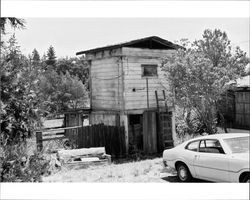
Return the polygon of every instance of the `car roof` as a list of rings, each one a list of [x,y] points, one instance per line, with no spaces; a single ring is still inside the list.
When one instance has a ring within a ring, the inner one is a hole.
[[[194,138],[191,140],[189,141],[204,139],[221,139],[232,138],[243,137],[250,136],[250,134],[248,133],[224,133],[220,134],[217,134],[207,135],[199,137]]]

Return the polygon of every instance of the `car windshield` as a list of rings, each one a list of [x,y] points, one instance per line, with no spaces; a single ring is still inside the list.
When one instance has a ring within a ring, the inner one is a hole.
[[[249,139],[250,137],[248,136],[244,137],[240,137],[224,139],[225,143],[228,145],[232,152],[233,153],[241,153],[249,151]]]

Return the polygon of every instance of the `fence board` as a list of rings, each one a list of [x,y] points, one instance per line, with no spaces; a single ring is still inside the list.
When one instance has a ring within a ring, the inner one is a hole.
[[[125,138],[125,129],[124,127],[114,126],[107,126],[103,124],[97,124],[99,125],[95,125],[80,127],[74,127],[71,129],[67,128],[67,131],[64,136],[47,138],[43,137],[44,136],[42,135],[47,136],[42,133],[42,131],[36,133],[37,144],[37,148],[41,150],[43,146],[42,142],[48,140],[54,140],[58,139],[67,138],[71,141],[76,143],[75,144],[76,148],[80,148],[101,147],[105,147],[106,153],[112,155],[112,157],[124,157],[126,153]]]
[[[79,132],[77,133],[82,135],[82,137],[78,137],[79,139],[78,144],[83,148],[96,147],[100,147],[104,146],[107,154],[109,154],[113,156],[114,157],[120,157],[125,156],[126,151],[125,140],[125,131],[124,127],[111,126],[107,126],[102,124],[97,124],[99,125],[95,125],[84,127],[82,127],[82,131],[77,131]]]

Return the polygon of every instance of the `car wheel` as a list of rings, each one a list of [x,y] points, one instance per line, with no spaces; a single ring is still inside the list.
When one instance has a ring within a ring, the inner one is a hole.
[[[179,164],[177,167],[177,171],[178,179],[179,177],[180,181],[185,182],[189,182],[192,178],[192,177],[187,166],[184,164]]]
[[[250,183],[250,174],[247,174],[243,179],[243,181],[241,182],[246,183]]]

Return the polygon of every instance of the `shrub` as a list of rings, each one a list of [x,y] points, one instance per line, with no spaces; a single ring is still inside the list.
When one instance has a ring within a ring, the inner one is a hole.
[[[31,155],[28,155],[26,149],[25,144],[20,145],[10,146],[5,146],[1,148],[0,169],[0,182],[41,182],[41,180],[42,176],[51,174],[50,173],[50,160],[47,158],[41,153],[35,152]]]

